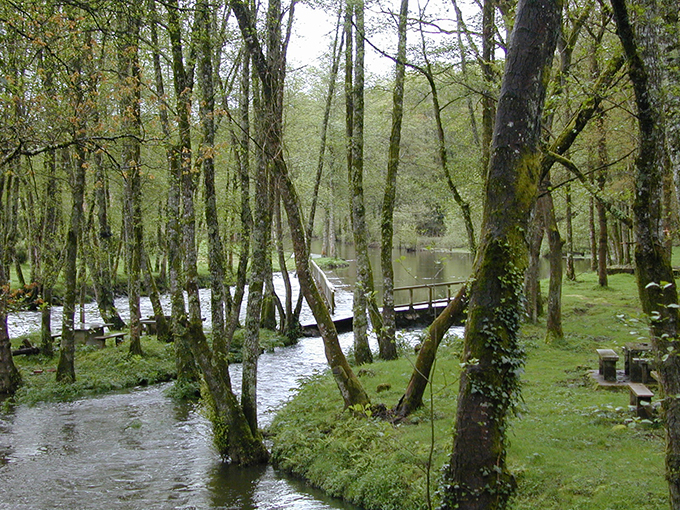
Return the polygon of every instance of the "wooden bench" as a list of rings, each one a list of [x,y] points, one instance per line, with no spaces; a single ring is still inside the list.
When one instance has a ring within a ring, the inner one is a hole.
[[[630,399],[630,406],[634,406],[638,416],[642,418],[649,418],[651,413],[650,406],[654,393],[645,385],[641,383],[634,383],[629,383]]]
[[[613,349],[596,349],[599,357],[599,373],[605,381],[616,381],[616,365],[619,357]]]
[[[105,335],[100,336],[96,336],[92,338],[93,342],[101,348],[105,347],[107,339],[114,338],[117,347],[123,340],[126,333],[124,332],[119,332],[117,333],[112,333]]]

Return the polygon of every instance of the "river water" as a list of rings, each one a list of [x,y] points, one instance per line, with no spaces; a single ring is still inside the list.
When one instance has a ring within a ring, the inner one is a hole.
[[[350,509],[355,507],[328,497],[268,467],[241,469],[224,464],[211,446],[210,425],[197,404],[176,402],[165,395],[166,384],[67,403],[20,406],[0,413],[0,510],[61,509],[119,509],[124,510],[177,509]],[[270,424],[275,410],[288,399],[301,380],[327,367],[321,338],[301,338],[299,344],[261,355],[258,373],[258,401],[260,426]],[[465,278],[470,273],[470,256],[431,254],[396,254],[398,286]],[[337,289],[335,318],[347,316],[351,308],[352,267],[337,272],[332,279]],[[10,316],[10,336],[15,336],[39,329],[39,313],[24,312]],[[83,311],[87,323],[101,320],[95,305],[87,304]],[[210,328],[209,293],[201,291],[206,327]],[[234,389],[240,388],[240,365],[231,365]],[[122,298],[116,302],[123,318],[127,319],[127,301]],[[53,309],[53,328],[59,330],[61,308]],[[339,336],[344,349],[352,345],[352,333]],[[143,299],[143,315],[152,313],[149,301]],[[311,315],[307,309],[301,318],[302,322],[311,321]],[[280,297],[284,295],[280,277],[276,279]],[[343,404],[338,394],[338,407]],[[163,305],[169,311],[167,299]]]

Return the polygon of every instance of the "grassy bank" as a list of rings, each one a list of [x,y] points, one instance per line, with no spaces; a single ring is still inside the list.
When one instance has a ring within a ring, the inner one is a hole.
[[[589,370],[597,368],[596,348],[618,348],[647,332],[640,315],[634,278],[630,275],[611,276],[609,289],[598,289],[596,275],[584,274],[577,283],[565,282],[563,306],[565,341],[560,345],[545,345],[543,327],[530,325],[523,329],[523,343],[527,353],[521,414],[512,423],[508,461],[518,480],[518,491],[511,508],[525,510],[565,509],[620,510],[668,508],[667,489],[664,479],[664,454],[663,431],[659,424],[639,422],[628,409],[628,390],[602,390],[589,378]],[[342,399],[328,374],[309,379],[294,399],[279,412],[270,430],[274,444],[273,457],[278,466],[303,478],[331,494],[359,504],[368,509],[427,509],[428,493],[434,508],[439,472],[450,450],[458,384],[460,339],[449,338],[440,350],[431,390],[426,396],[426,405],[406,423],[395,426],[377,419],[357,418],[342,410]],[[414,356],[410,355],[394,362],[381,362],[359,369],[360,377],[374,403],[383,402],[389,407],[396,404],[408,381]]]
[[[59,355],[49,358],[41,355],[15,356],[14,360],[22,375],[23,384],[15,396],[15,402],[31,404],[46,401],[64,401],[145,385],[168,381],[176,377],[174,350],[173,344],[159,343],[154,336],[142,337],[142,346],[145,356],[133,356],[129,354],[129,344],[125,342],[115,347],[110,345],[103,349],[92,346],[79,345],[76,350],[75,366],[77,381],[73,384],[59,384],[54,380]],[[17,344],[21,341],[15,340],[12,345]]]
[[[103,350],[93,346],[77,345],[75,367],[77,380],[73,385],[59,384],[55,381],[55,374],[58,361],[58,352],[52,359],[41,355],[25,355],[15,356],[14,360],[22,375],[23,384],[17,393],[14,400],[18,403],[34,404],[45,401],[65,401],[139,386],[143,386],[173,380],[176,376],[174,345],[157,341],[156,336],[142,336],[141,340],[144,356],[133,356],[129,354],[129,345],[127,341],[114,347],[111,342]],[[260,329],[260,344],[263,350],[272,350],[285,344],[285,340],[275,331]],[[244,330],[240,329],[235,333],[230,354],[230,363],[241,362]],[[39,345],[40,340],[37,333],[11,340],[13,349],[19,348],[25,337],[34,345]]]

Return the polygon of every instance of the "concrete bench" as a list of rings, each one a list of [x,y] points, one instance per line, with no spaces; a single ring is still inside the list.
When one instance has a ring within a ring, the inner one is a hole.
[[[645,385],[641,383],[629,383],[630,399],[630,406],[634,407],[638,416],[642,418],[649,418],[651,410],[650,409],[651,401],[654,395],[654,393]]]
[[[114,338],[116,346],[120,344],[123,340],[126,333],[124,332],[119,332],[100,336],[96,336],[92,338],[93,342],[101,348],[105,347],[107,339]]]
[[[616,365],[619,358],[618,354],[611,349],[596,349],[599,357],[599,373],[605,381],[616,381]]]

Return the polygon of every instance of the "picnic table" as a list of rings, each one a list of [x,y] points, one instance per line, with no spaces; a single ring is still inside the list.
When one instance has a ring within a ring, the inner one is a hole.
[[[113,326],[113,324],[105,323],[78,323],[74,325],[74,341],[77,343],[81,343],[89,345],[98,345],[99,343],[95,341],[95,337],[99,337],[104,335],[104,328],[109,328]]]
[[[653,369],[652,356],[652,345],[648,342],[630,342],[625,344],[623,349],[624,357],[624,373],[634,382],[647,382],[649,371]]]

